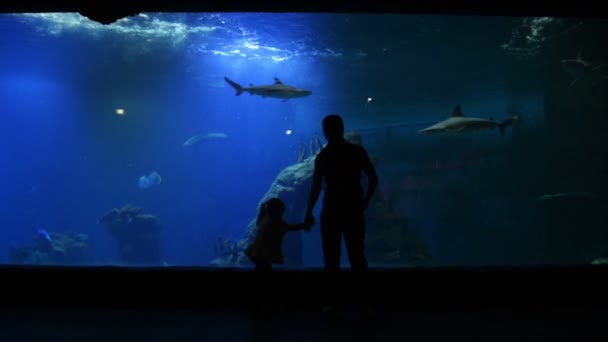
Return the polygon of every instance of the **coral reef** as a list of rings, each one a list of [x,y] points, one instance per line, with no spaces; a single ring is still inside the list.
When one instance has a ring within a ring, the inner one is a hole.
[[[13,246],[9,253],[9,259],[12,264],[27,264],[50,265],[86,265],[92,263],[92,255],[87,235],[75,233],[60,233],[54,232],[49,234],[50,240],[44,239],[37,235],[33,238],[33,245]]]
[[[431,265],[432,261],[427,244],[413,228],[411,223],[405,218],[373,217],[367,219],[366,253],[370,264],[377,265],[408,266],[427,266]]]
[[[228,239],[224,239],[220,237],[212,241],[215,260],[212,264],[218,266],[236,264],[240,255],[238,246],[238,242],[233,240]]]
[[[323,144],[318,134],[319,133],[315,133],[315,137],[310,140],[309,146],[307,146],[303,141],[300,148],[298,152],[298,157],[297,162],[299,163],[305,160],[307,155],[308,150],[309,152],[308,156],[310,157],[314,156],[323,148]]]
[[[356,131],[350,131],[352,132],[347,132],[344,134],[344,138],[345,140],[354,144],[361,145],[363,145],[362,137],[360,132]]]
[[[431,264],[431,259],[427,244],[415,229],[412,220],[400,214],[394,209],[395,201],[394,192],[382,193],[384,191],[379,188],[369,204],[366,214],[366,253],[370,264],[375,265],[408,266],[427,266]],[[361,132],[353,131],[345,134],[345,139],[353,144],[363,145]],[[371,154],[370,157],[373,164],[377,167],[379,159]]]
[[[99,223],[104,224],[109,234],[117,241],[119,258],[121,263],[127,265],[162,265],[160,250],[160,234],[163,228],[157,217],[147,214],[142,214],[144,208],[132,206],[128,204],[119,209],[114,208],[100,219]]]
[[[410,217],[403,215],[400,211],[395,209],[396,200],[394,191],[379,188],[369,204],[366,213],[366,252],[369,263],[373,265],[398,266],[431,266],[432,260],[427,243],[422,238],[415,221]]]
[[[593,265],[604,265],[608,264],[608,258],[599,258],[594,260],[590,263]]]

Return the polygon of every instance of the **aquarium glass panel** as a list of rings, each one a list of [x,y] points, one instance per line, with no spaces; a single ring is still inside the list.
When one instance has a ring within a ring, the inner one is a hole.
[[[608,259],[607,191],[608,50],[604,48],[608,21],[577,18],[265,13],[143,13],[103,25],[76,13],[0,14],[0,190],[0,263],[18,265],[83,265],[240,267],[254,269],[251,259],[275,262],[274,268],[321,268],[324,264],[323,235],[342,237],[339,262],[347,269],[350,255],[356,260],[358,235],[370,267],[512,266],[604,263]],[[317,163],[323,188],[313,211],[314,225],[302,231],[309,196]],[[338,114],[344,122],[344,136],[328,145],[321,121],[330,114]],[[368,160],[378,176],[378,186],[366,206],[363,200],[370,178],[360,170]],[[270,234],[258,234],[258,221]],[[339,180],[326,190],[326,179]],[[357,179],[350,188],[344,179]]]

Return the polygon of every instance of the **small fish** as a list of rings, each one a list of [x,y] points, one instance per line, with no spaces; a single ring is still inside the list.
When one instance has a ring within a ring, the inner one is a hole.
[[[608,263],[608,258],[599,258],[594,260],[590,263],[593,265],[607,265]]]
[[[37,236],[38,236],[50,243],[52,242],[52,239],[50,235],[47,231],[43,229],[39,229],[38,231],[37,229]]]
[[[156,185],[160,185],[162,181],[162,176],[161,178],[160,174],[155,171],[154,171],[148,175],[144,175],[140,177],[138,181],[138,185],[140,189],[146,189]]]
[[[537,197],[535,201],[538,202],[544,202],[552,200],[565,199],[593,199],[594,195],[589,192],[563,192],[561,193],[548,194]]]
[[[323,148],[324,146],[317,132],[315,132],[315,137],[317,141],[317,143],[319,147],[319,153]]]
[[[200,134],[193,136],[188,139],[183,143],[183,147],[188,147],[193,145],[202,140],[209,139],[224,139],[229,137],[224,133],[207,133],[205,134]]]
[[[224,76],[224,80],[232,87],[236,90],[236,96],[240,96],[243,92],[247,92],[251,94],[260,96],[264,98],[269,97],[281,99],[285,102],[290,99],[305,97],[311,95],[311,91],[290,86],[283,84],[282,81],[275,77],[274,80],[274,84],[270,85],[265,85],[255,86],[251,85],[246,88]]]

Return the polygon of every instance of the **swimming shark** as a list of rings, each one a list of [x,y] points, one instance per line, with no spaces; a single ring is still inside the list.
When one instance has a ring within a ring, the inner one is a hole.
[[[595,67],[581,58],[580,51],[576,59],[564,59],[559,62],[561,66],[573,79],[568,88],[572,87],[577,81],[583,80],[591,80],[595,77],[599,75],[599,70],[605,68],[603,64],[595,66]],[[602,75],[604,79],[608,78],[607,74]]]
[[[184,147],[188,147],[193,145],[202,140],[207,139],[223,139],[228,138],[228,135],[224,133],[218,132],[214,133],[210,133],[194,135],[185,141],[182,146]]]
[[[243,92],[247,92],[251,95],[258,95],[264,98],[269,97],[283,99],[282,103],[293,98],[299,98],[308,96],[313,93],[310,91],[283,84],[282,81],[275,77],[274,80],[274,84],[256,86],[252,85],[244,87],[224,76],[224,80],[236,90],[236,96],[240,96]]]
[[[488,129],[499,128],[501,135],[504,135],[505,129],[515,121],[519,116],[513,116],[502,121],[503,122],[498,122],[491,119],[487,119],[472,117],[465,117],[462,112],[460,105],[456,105],[450,117],[446,119],[419,131],[420,134],[437,135],[450,135],[461,134],[482,129]]]

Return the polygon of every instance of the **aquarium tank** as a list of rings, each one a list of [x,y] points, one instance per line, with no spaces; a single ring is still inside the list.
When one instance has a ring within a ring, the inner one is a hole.
[[[104,25],[76,13],[0,14],[0,100],[2,115],[0,130],[0,264],[21,265],[254,267],[243,252],[257,235],[256,219],[261,203],[274,196],[284,200],[286,222],[303,222],[316,156],[327,144],[321,124],[327,114],[339,114],[345,122],[345,140],[365,148],[379,176],[379,184],[366,211],[366,253],[370,267],[511,266],[587,264],[605,263],[608,257],[607,205],[608,145],[605,133],[608,122],[608,51],[604,47],[608,20],[574,18],[294,13],[142,13]],[[323,267],[319,220],[323,193],[314,210],[316,222],[310,231],[290,231],[284,238],[285,269]],[[342,248],[342,264],[348,268],[347,252]]]

